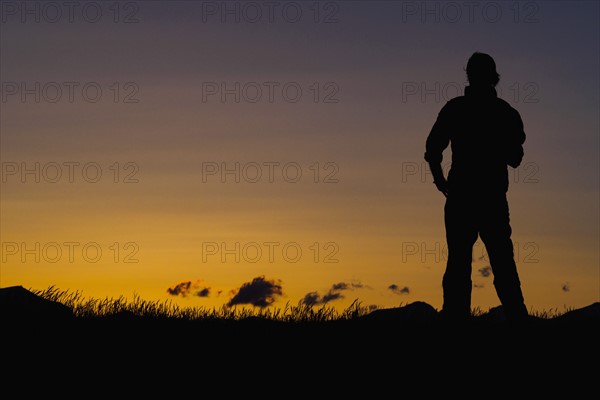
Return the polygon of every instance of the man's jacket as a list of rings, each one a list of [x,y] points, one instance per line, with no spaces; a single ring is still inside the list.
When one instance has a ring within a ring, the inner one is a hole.
[[[448,178],[449,193],[505,193],[508,189],[508,166],[515,168],[519,166],[524,155],[523,146],[526,137],[519,113],[505,101],[497,97],[495,89],[491,87],[479,88],[468,86],[465,90],[465,95],[457,97],[447,102],[440,112],[427,138],[426,145],[425,160],[430,163],[442,163],[443,151],[451,144],[452,162]]]

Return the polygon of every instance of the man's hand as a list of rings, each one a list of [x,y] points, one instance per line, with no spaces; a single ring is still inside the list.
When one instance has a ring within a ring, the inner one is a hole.
[[[435,180],[434,183],[439,191],[446,197],[448,197],[448,186],[447,181],[445,178],[441,177],[441,178]]]
[[[442,170],[441,163],[437,162],[430,162],[429,165],[431,171],[434,179],[434,183],[439,191],[443,193],[446,198],[448,195],[448,188],[447,181],[444,175]]]

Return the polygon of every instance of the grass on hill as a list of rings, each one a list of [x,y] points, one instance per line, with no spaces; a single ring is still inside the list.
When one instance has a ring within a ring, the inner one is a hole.
[[[353,319],[366,314],[370,311],[357,300],[341,312],[332,307],[324,305],[319,307],[314,307],[300,302],[295,306],[288,303],[283,308],[237,307],[229,307],[225,305],[218,308],[196,307],[182,307],[168,300],[158,301],[150,301],[142,299],[136,293],[130,302],[124,295],[117,298],[85,298],[80,291],[61,290],[53,286],[43,290],[28,289],[33,293],[45,299],[60,303],[70,308],[73,312],[74,316],[86,318],[103,317],[121,313],[126,313],[141,317],[162,318],[185,320],[202,320],[211,319],[238,320],[255,317],[284,322],[318,322]]]
[[[53,285],[43,290],[30,289],[31,292],[45,299],[60,303],[70,308],[73,312],[74,316],[86,318],[103,317],[123,313],[142,317],[175,319],[182,320],[238,320],[255,317],[283,322],[319,322],[354,319],[368,314],[374,309],[362,306],[361,302],[356,300],[349,306],[341,311],[332,306],[322,305],[318,307],[305,304],[300,302],[296,305],[285,304],[284,308],[236,307],[231,307],[224,305],[218,308],[196,307],[182,307],[169,300],[155,301],[144,300],[135,293],[132,301],[123,296],[116,298],[87,298],[79,291],[60,290]],[[567,308],[563,311],[556,309],[537,311],[530,311],[530,315],[543,319],[552,319],[572,310]],[[480,317],[488,312],[477,307],[472,310],[473,317]]]

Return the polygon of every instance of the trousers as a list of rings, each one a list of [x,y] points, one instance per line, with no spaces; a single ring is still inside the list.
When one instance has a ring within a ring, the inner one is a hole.
[[[448,195],[444,208],[444,218],[448,251],[447,265],[443,277],[443,306],[442,311],[445,315],[461,319],[471,315],[472,267],[473,247],[479,235],[485,246],[494,278],[493,282],[506,318],[515,320],[525,318],[527,314],[516,263],[514,259],[514,251],[512,242],[509,209],[506,193],[452,193]]]

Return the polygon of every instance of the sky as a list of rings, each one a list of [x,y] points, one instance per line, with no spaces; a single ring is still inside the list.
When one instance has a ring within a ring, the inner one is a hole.
[[[367,307],[388,308],[423,300],[440,310],[443,301],[441,283],[447,256],[443,218],[444,196],[436,190],[424,159],[425,141],[438,112],[448,100],[464,93],[466,60],[476,50],[493,56],[501,76],[497,94],[520,112],[527,137],[522,165],[510,171],[509,205],[515,255],[527,307],[532,311],[565,310],[600,301],[599,3],[594,1],[449,2],[437,1],[288,1],[260,2],[165,1],[0,2],[0,29],[1,287],[17,285],[39,290],[52,286],[96,298],[137,296],[193,307],[283,307],[304,302],[344,309],[356,301]],[[485,248],[479,239],[473,249],[473,307],[485,310],[499,305]],[[444,170],[449,169],[450,149],[444,153]]]

